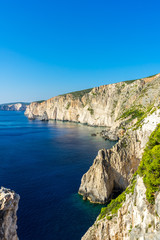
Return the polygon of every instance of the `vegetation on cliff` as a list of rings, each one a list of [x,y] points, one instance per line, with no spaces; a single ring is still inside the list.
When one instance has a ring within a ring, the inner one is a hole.
[[[87,93],[91,92],[92,88],[88,89],[78,91],[72,92],[65,94],[59,95],[62,96],[67,96],[65,95],[70,94],[75,98],[81,98]]]
[[[129,119],[125,122],[128,123],[135,119],[135,118],[139,119],[140,118],[144,115],[144,111],[139,107],[141,106],[132,106],[132,107],[124,112],[119,118],[120,119]]]
[[[99,216],[99,220],[105,217],[109,220],[112,219],[113,215],[117,214],[119,208],[121,208],[126,199],[126,195],[134,192],[134,188],[136,183],[136,175],[138,174],[143,177],[143,180],[146,187],[146,197],[149,202],[153,204],[155,199],[155,192],[157,192],[160,188],[160,124],[158,124],[157,128],[153,131],[151,135],[144,151],[142,159],[137,171],[133,176],[131,183],[126,189],[124,192],[119,195],[116,199],[112,199],[110,203],[106,206],[108,207],[103,207]]]
[[[147,107],[145,107],[141,105],[134,105],[129,109],[128,109],[125,111],[123,113],[117,120],[119,120],[120,119],[125,121],[125,125],[127,126],[127,124],[132,123],[133,120],[136,119],[137,119],[136,123],[133,126],[133,130],[135,130],[142,126],[143,125],[143,121],[148,115],[154,113],[152,112],[156,111],[156,107],[154,107],[154,103],[150,104],[149,103]]]
[[[38,100],[40,101],[35,101],[35,103],[41,103],[45,101],[46,100]]]
[[[146,191],[146,196],[148,201],[153,204],[154,202],[155,197],[155,192],[159,190],[160,186],[160,123],[155,130],[151,135],[148,142],[146,147],[139,167],[138,172],[142,177],[143,175],[143,180],[147,190]]]
[[[138,79],[136,79],[134,80],[128,80],[124,81],[125,83],[130,84],[136,81],[137,80],[138,80]],[[156,74],[146,77],[145,76],[146,80],[148,78],[152,78],[156,76],[158,74]],[[143,78],[140,79],[139,80],[145,79]]]
[[[99,216],[99,220],[105,217],[106,216],[108,220],[112,219],[113,215],[117,214],[119,208],[121,208],[126,199],[126,195],[130,193],[132,193],[133,194],[136,182],[136,176],[137,174],[135,173],[131,181],[131,183],[126,189],[126,190],[121,193],[116,199],[112,199],[110,203],[106,206],[108,207],[103,207],[101,210],[101,212]]]

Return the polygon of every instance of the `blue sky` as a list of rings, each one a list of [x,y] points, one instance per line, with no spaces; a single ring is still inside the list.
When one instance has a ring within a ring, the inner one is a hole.
[[[160,72],[160,1],[122,0],[102,0],[96,1],[92,0],[56,0],[31,0],[24,1],[16,0],[0,1],[0,80],[1,84],[0,93],[0,103],[19,101],[32,101],[49,98],[59,94],[106,84],[148,76]]]

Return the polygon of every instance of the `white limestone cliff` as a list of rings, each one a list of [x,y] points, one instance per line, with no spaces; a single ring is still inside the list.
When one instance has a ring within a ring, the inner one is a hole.
[[[67,94],[61,95],[39,103],[38,102],[34,102],[29,105],[24,113],[31,119],[38,118],[42,120],[54,120],[71,121],[78,122],[91,125],[100,126],[106,126],[115,128],[120,125],[125,124],[126,119],[119,119],[124,112],[128,110],[134,106],[142,106],[143,108],[147,108],[147,106],[157,101],[159,97],[160,81],[160,74],[157,74],[149,83],[146,79],[137,80],[133,82],[121,82],[119,83],[106,85],[94,88],[87,93],[82,91],[82,94],[78,95],[76,92],[71,94]]]
[[[160,192],[156,197],[156,202],[152,209],[150,207],[146,199],[146,188],[141,177],[138,176],[134,191],[134,194],[130,193],[126,195],[126,199],[124,203],[120,209],[119,209],[117,214],[110,220],[105,217],[99,220],[97,219],[93,226],[90,228],[82,238],[82,240],[160,240],[160,211],[159,213],[160,205]]]
[[[0,192],[0,240],[18,240],[17,231],[17,215],[16,215],[18,207],[19,197],[20,199],[19,195],[9,189],[8,189],[1,187]]]
[[[156,240],[160,240],[160,193],[156,193],[154,205],[149,204],[146,198],[146,188],[141,177],[138,174],[136,182],[133,195],[132,193],[126,194],[126,199],[123,204],[119,209],[117,215],[113,215],[111,218],[106,215],[105,217],[100,220],[99,216],[94,224],[86,233],[82,238],[82,240],[138,240],[149,240],[153,239]],[[117,161],[117,165],[113,166],[113,168],[110,173],[112,178],[107,180],[110,181],[105,183],[104,184],[108,194],[111,188],[107,188],[111,181],[111,186],[116,181],[116,177],[114,174],[115,169],[119,174],[122,168],[117,168],[121,162],[124,162],[123,170],[127,168],[132,176],[134,171],[130,167],[130,161],[135,161],[137,155],[141,159],[144,148],[146,144],[151,133],[155,130],[156,126],[160,123],[160,109],[158,109],[146,117],[143,121],[143,125],[136,130],[136,138],[131,137],[134,132],[128,130],[128,139],[132,139],[125,148],[128,149],[133,142],[138,143],[138,145],[130,151],[127,150],[128,155],[131,157],[129,161],[127,161],[125,156],[122,157],[120,161]],[[88,178],[90,182],[90,169],[85,175],[85,180],[86,184],[84,183],[83,176],[80,188],[84,189],[83,188],[83,184],[87,190],[88,184]],[[96,187],[96,192],[100,192],[97,187],[96,182],[92,188],[92,195]],[[96,175],[97,170],[92,170],[92,176]],[[120,173],[122,179],[126,174]],[[98,173],[101,175],[104,173],[102,171]],[[116,145],[110,150],[105,151],[112,151]],[[135,166],[138,167],[138,161]],[[91,168],[95,167],[93,162],[93,164]],[[103,194],[100,188],[102,198]],[[121,152],[123,148],[119,148]],[[130,182],[128,177],[128,184]],[[91,199],[88,197],[89,201]]]
[[[14,103],[12,104],[1,104],[0,106],[0,110],[7,111],[25,111],[27,107],[27,104],[21,103]]]

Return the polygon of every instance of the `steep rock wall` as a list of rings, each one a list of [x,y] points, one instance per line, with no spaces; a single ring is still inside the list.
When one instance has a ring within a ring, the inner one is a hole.
[[[98,152],[98,154],[88,172],[84,174],[82,178],[81,183],[79,190],[79,193],[92,202],[99,203],[103,203],[107,202],[114,188],[124,189],[128,186],[130,178],[137,169],[139,164],[141,155],[140,154],[141,144],[138,140],[136,131],[132,132],[131,130],[130,135],[128,134],[121,139],[118,143],[109,150],[103,149]]]
[[[126,199],[122,206],[119,209],[117,214],[113,214],[112,217],[105,215],[105,217],[100,220],[99,216],[94,224],[86,233],[82,238],[82,240],[134,240],[141,239],[143,240],[160,239],[160,192],[155,195],[155,205],[150,205],[146,199],[146,188],[141,177],[137,176],[137,179],[133,195],[132,192],[126,194]],[[157,110],[147,116],[143,121],[143,125],[135,131],[130,131],[127,139],[132,139],[127,144],[136,144],[132,151],[128,151],[129,146],[125,146],[126,150],[130,157],[131,157],[130,153],[134,153],[134,157],[129,160],[135,159],[136,156],[141,159],[144,148],[145,147],[149,137],[156,127],[159,122],[160,124],[160,109]],[[127,176],[132,176],[132,169],[127,167],[126,159],[123,155],[122,162],[125,164],[123,169],[127,168],[131,173]],[[113,174],[111,174],[113,178],[111,181],[115,181],[116,175],[114,175],[115,168],[117,169],[116,164],[113,170],[111,170]],[[120,144],[118,143],[111,149],[111,151]],[[86,174],[85,179],[89,176],[89,170]],[[105,183],[107,187],[109,185],[110,181]],[[82,188],[84,184],[82,180],[81,186]],[[130,136],[133,134],[136,138]],[[122,170],[119,168],[118,173]],[[125,176],[123,172],[122,178]],[[136,169],[138,166],[136,162]],[[122,161],[118,161],[118,165],[119,163]],[[92,172],[93,176],[94,174],[93,170]],[[123,148],[120,149],[123,151]],[[96,182],[94,188],[96,186]],[[98,189],[95,190],[98,191]]]
[[[159,122],[160,124],[160,110],[158,109],[143,120],[143,124],[141,128],[133,131],[132,129],[128,130],[126,134],[120,139],[118,143],[109,150],[103,149],[98,152],[98,154],[89,170],[84,174],[82,178],[81,183],[79,190],[79,194],[83,195],[84,198],[96,203],[103,203],[107,202],[114,188],[119,188],[124,190],[128,185],[132,176],[137,169],[145,146],[151,133],[156,127]]]
[[[31,103],[27,108],[25,114],[31,119],[38,117],[42,120],[46,120],[50,119],[57,120],[63,120],[78,122],[87,124],[92,125],[113,127],[114,122],[114,128],[123,123],[122,119],[117,120],[122,114],[124,112],[130,108],[135,105],[144,107],[144,108],[153,103],[159,99],[160,91],[160,74],[157,74],[151,82],[147,82],[144,80],[137,80],[133,82],[121,82],[119,83],[106,85],[94,88],[88,93],[84,93],[84,95],[79,97],[73,94],[67,94],[55,97],[48,100],[40,103],[36,102]]]
[[[16,213],[18,208],[19,197],[20,198],[18,194],[15,193],[15,192],[5,188],[1,187],[0,192],[0,239],[3,240],[18,240],[17,231],[16,233],[17,227],[17,217]]]
[[[100,220],[97,219],[93,226],[90,228],[82,238],[82,240],[152,240],[150,239],[159,240],[160,238],[160,216],[159,212],[160,206],[160,192],[156,197],[156,203],[151,210],[146,199],[146,189],[143,182],[142,178],[138,176],[136,185],[133,193],[126,195],[126,200],[122,207],[118,210],[118,214],[108,221],[107,217]]]

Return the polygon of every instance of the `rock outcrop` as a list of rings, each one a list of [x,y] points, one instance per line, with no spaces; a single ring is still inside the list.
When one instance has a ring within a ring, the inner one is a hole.
[[[5,111],[25,111],[27,107],[28,104],[22,103],[13,103],[11,104],[1,104],[0,106],[0,110]]]
[[[90,168],[87,173],[83,175],[81,182],[81,185],[79,189],[79,194],[83,195],[84,200],[85,199],[89,199],[91,202],[96,203],[104,203],[107,201],[111,194],[114,186],[114,179],[112,175],[111,165],[110,165],[109,161],[106,161],[107,150],[103,149],[98,152],[98,155],[94,161],[93,165]]]
[[[108,150],[104,149],[100,150],[98,154],[88,172],[84,174],[82,178],[81,183],[79,190],[79,193],[92,202],[99,203],[103,203],[107,202],[114,188],[116,189],[120,189],[124,190],[128,185],[131,177],[137,169],[140,161],[141,154],[140,149],[141,151],[141,144],[139,140],[138,142],[137,135],[136,131],[133,132],[131,131],[121,139],[119,141],[113,148]]]
[[[87,173],[84,174],[82,178],[81,183],[79,190],[79,194],[83,195],[84,198],[96,203],[103,203],[107,202],[114,188],[118,188],[123,190],[127,187],[130,182],[131,178],[139,166],[140,160],[142,156],[143,150],[146,144],[151,133],[156,127],[159,122],[160,124],[160,110],[158,109],[150,115],[145,117],[143,121],[143,125],[138,129],[133,131],[132,129],[128,130],[124,136],[109,150],[103,149],[99,151],[97,156]]]
[[[114,131],[108,130],[102,130],[100,133],[100,137],[101,135],[103,139],[104,138],[106,140],[114,141],[118,141],[119,139],[118,135],[119,135],[117,131],[115,129]]]
[[[111,219],[107,219],[107,216],[99,220],[98,217],[94,224],[86,233],[82,238],[82,240],[142,240],[152,240],[150,239],[159,240],[160,238],[160,216],[159,212],[160,204],[160,192],[156,197],[156,202],[152,209],[150,207],[146,199],[146,188],[141,177],[138,176],[133,195],[132,193],[126,194],[126,199],[123,205],[118,211],[117,215]]]
[[[18,194],[15,193],[15,192],[5,188],[1,187],[0,192],[0,239],[3,240],[18,240],[17,231],[16,233],[17,227],[17,217],[16,213],[18,208],[19,197],[20,198]]]
[[[136,116],[136,112],[141,114],[143,110],[149,106],[154,103],[159,99],[160,85],[160,74],[157,74],[149,83],[142,79],[134,81],[122,82],[119,83],[106,85],[94,88],[88,92],[84,91],[61,95],[39,103],[38,102],[34,102],[29,105],[24,113],[31,119],[38,118],[42,120],[47,120],[51,119],[55,120],[70,121],[78,122],[91,125],[100,126],[107,126],[112,128],[122,125],[124,126],[129,119],[123,114],[130,109],[132,109],[134,116],[133,120]],[[141,108],[141,111],[138,109]],[[131,124],[133,121],[130,121]]]

